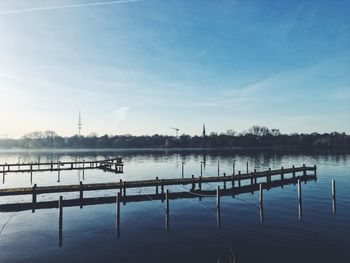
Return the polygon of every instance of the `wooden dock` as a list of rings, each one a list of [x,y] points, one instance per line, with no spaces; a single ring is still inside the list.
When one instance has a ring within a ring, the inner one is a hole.
[[[84,198],[81,195],[81,198],[63,200],[64,207],[82,206],[104,204],[116,203],[116,196],[100,197]],[[200,190],[198,189],[193,191],[169,192],[169,200],[197,198],[216,197],[216,190]],[[297,184],[298,180],[304,182],[316,180],[316,175],[308,175],[304,176],[302,175],[282,180],[277,180],[266,183],[261,183],[262,189],[267,190],[274,188],[292,184]],[[119,201],[123,203],[127,203],[149,201],[157,201],[155,200],[164,201],[165,199],[165,193],[155,193],[153,194],[145,194],[121,196]],[[253,193],[260,190],[260,184],[250,184],[238,187],[222,189],[219,192],[220,196],[233,196],[246,193]],[[33,210],[33,202],[23,203],[0,204],[0,212],[15,212],[29,210]],[[35,209],[41,209],[58,208],[58,201],[43,201],[35,203]]]
[[[216,198],[216,215],[217,227],[221,226],[220,198],[223,196],[234,196],[245,193],[253,193],[259,190],[259,206],[260,222],[264,222],[263,197],[263,189],[270,190],[269,189],[291,184],[297,185],[298,193],[298,202],[299,220],[302,216],[301,182],[305,182],[317,179],[316,174],[317,166],[309,167],[304,165],[301,167],[283,168],[275,170],[267,169],[269,170],[259,172],[255,171],[250,173],[242,174],[238,170],[238,174],[210,177],[194,177],[194,174],[189,178],[159,179],[132,181],[122,181],[110,183],[92,184],[83,184],[81,181],[79,185],[48,186],[21,188],[0,189],[0,196],[27,195],[32,195],[32,202],[12,203],[0,204],[0,212],[15,212],[29,210],[43,209],[58,208],[58,243],[60,248],[63,243],[63,208],[65,207],[93,205],[103,204],[116,203],[116,237],[120,238],[121,220],[121,210],[120,203],[151,201],[161,200],[164,204],[165,230],[170,231],[170,213],[169,200],[193,198]],[[56,193],[63,193],[66,192],[80,192],[79,198],[73,199],[63,199],[62,194],[57,201],[41,201],[37,202],[37,195],[41,194]],[[117,194],[113,196],[84,198],[84,191],[110,190],[108,189],[117,189]],[[126,195],[126,189],[135,188],[143,189],[144,188],[155,187],[155,194],[149,194],[145,192],[137,194]],[[202,183],[214,183],[223,184],[223,190],[217,184],[216,189],[202,190]],[[177,186],[183,190],[179,191],[174,191],[170,192],[168,187],[165,191],[164,187]],[[191,190],[187,190],[180,185],[192,185]],[[288,178],[285,176],[291,174]]]
[[[0,196],[21,195],[33,195],[53,193],[74,192],[105,190],[118,189],[122,192],[125,197],[126,193],[126,189],[134,188],[155,187],[157,193],[160,186],[162,192],[164,192],[164,187],[176,185],[192,185],[192,190],[195,190],[197,184],[200,191],[202,183],[231,183],[234,188],[237,181],[238,187],[242,186],[240,182],[248,180],[253,184],[257,184],[258,180],[262,180],[262,178],[266,178],[267,183],[271,182],[271,177],[280,176],[281,180],[285,180],[285,174],[292,174],[292,178],[295,178],[297,173],[302,173],[305,177],[310,170],[316,177],[316,166],[308,167],[304,165],[301,167],[294,167],[286,169],[282,168],[277,170],[270,170],[258,172],[256,171],[246,174],[241,174],[239,170],[238,175],[207,177],[201,177],[203,176],[186,178],[162,179],[157,178],[149,180],[127,181],[123,181],[107,183],[83,184],[81,181],[79,185],[40,186],[34,185],[33,187],[0,189]]]
[[[101,160],[89,161],[81,160],[83,161],[70,161],[64,162],[58,161],[44,162],[40,162],[40,160],[37,162],[24,163],[0,164],[0,172],[4,175],[8,173],[26,173],[55,171],[59,172],[61,171],[78,170],[101,169],[105,171],[113,172],[118,173],[123,173],[123,163],[122,158],[119,157],[115,158],[110,158]]]

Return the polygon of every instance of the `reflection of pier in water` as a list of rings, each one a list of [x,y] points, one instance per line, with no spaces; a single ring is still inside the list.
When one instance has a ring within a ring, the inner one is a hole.
[[[160,193],[150,194],[128,195],[121,195],[122,191],[118,192],[116,196],[85,198],[81,195],[79,199],[71,199],[63,200],[61,195],[59,201],[48,201],[36,202],[20,203],[4,204],[0,206],[0,212],[10,212],[30,210],[43,209],[58,208],[58,226],[59,246],[62,246],[63,230],[63,207],[85,206],[90,205],[107,204],[116,203],[116,234],[119,239],[121,230],[120,221],[121,213],[120,204],[121,202],[125,204],[133,202],[154,201],[158,200],[164,202],[165,231],[170,231],[170,209],[169,200],[196,198],[216,198],[217,227],[221,227],[221,219],[220,198],[224,196],[233,196],[241,194],[259,192],[259,204],[260,222],[263,222],[264,218],[263,211],[263,190],[268,190],[272,188],[281,187],[285,185],[296,184],[298,185],[298,198],[299,218],[301,218],[301,186],[300,182],[306,182],[312,180],[316,180],[316,175],[302,175],[300,176],[294,176],[291,178],[285,178],[266,182],[249,184],[223,189],[221,189],[218,185],[216,190],[194,190],[178,192],[169,192],[169,189],[164,190]]]

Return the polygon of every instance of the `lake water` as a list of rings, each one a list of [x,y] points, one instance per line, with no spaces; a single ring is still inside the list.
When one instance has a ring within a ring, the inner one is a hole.
[[[56,160],[65,161],[79,159],[92,160],[101,159],[107,156],[123,156],[125,165],[124,174],[117,174],[94,170],[85,170],[84,183],[114,182],[120,179],[128,180],[181,177],[181,163],[185,162],[185,177],[200,175],[200,164],[204,163],[203,176],[217,176],[217,162],[220,161],[220,173],[232,173],[232,162],[236,159],[236,170],[245,171],[247,158],[249,162],[249,169],[260,171],[272,168],[300,166],[304,163],[308,166],[317,165],[317,181],[302,182],[302,218],[299,220],[297,192],[297,186],[292,184],[264,191],[263,211],[264,221],[260,221],[260,212],[257,192],[223,197],[221,199],[221,226],[217,227],[216,197],[170,200],[170,231],[165,231],[164,202],[151,200],[147,202],[128,203],[121,206],[120,237],[116,236],[116,204],[104,204],[80,207],[63,207],[63,242],[60,248],[58,238],[58,209],[40,209],[35,211],[11,212],[0,212],[0,262],[178,262],[219,262],[229,262],[228,257],[232,251],[237,262],[350,262],[350,155],[344,154],[249,152],[215,151],[113,151],[0,151],[0,163],[11,163],[37,161],[40,155],[41,162]],[[61,181],[57,183],[57,173],[45,172],[33,174],[33,182],[39,186],[52,185],[78,184],[82,179],[82,173],[77,171],[61,172]],[[30,175],[10,173],[6,175],[4,184],[0,184],[0,188],[23,187],[30,187]],[[31,201],[31,196],[0,197],[0,204]],[[85,192],[84,197],[99,196],[116,196],[116,190]],[[331,187],[331,179],[336,180],[336,213],[333,213]],[[128,190],[126,194],[148,194],[156,192],[154,188]],[[38,196],[38,202],[45,200],[58,200],[60,194],[47,194]],[[168,188],[171,192],[188,191],[191,186],[175,186]],[[64,199],[78,198],[80,193],[63,193]],[[215,189],[217,184],[204,184],[202,189]]]

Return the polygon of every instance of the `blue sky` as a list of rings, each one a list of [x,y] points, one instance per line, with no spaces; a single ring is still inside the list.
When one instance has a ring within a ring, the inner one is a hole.
[[[350,133],[350,15],[350,1],[237,1],[170,1],[149,0],[137,1],[59,0],[41,1],[1,0],[0,8],[0,135],[6,134],[10,137],[17,137],[34,130],[54,130],[63,136],[77,134],[78,111],[82,112],[84,135],[94,132],[100,134],[173,134],[170,126],[179,128],[181,133],[200,134],[204,122],[208,132],[219,132],[231,129],[240,132],[255,124],[281,129],[284,133],[301,132],[326,132],[337,131]]]

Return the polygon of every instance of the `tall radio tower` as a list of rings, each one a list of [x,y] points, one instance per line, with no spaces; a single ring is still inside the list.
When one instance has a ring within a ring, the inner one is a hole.
[[[79,112],[78,127],[78,137],[82,136],[81,135],[82,124],[81,117],[81,113]]]

